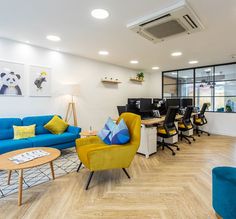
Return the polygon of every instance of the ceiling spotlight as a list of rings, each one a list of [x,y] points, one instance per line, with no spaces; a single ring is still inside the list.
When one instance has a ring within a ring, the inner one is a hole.
[[[140,63],[136,60],[131,60],[130,63],[133,64],[137,64]]]
[[[158,70],[160,68],[157,66],[153,67],[152,66],[152,70]]]
[[[103,55],[104,56],[109,55],[109,52],[104,50],[105,51],[101,51],[97,52],[100,54],[98,55]]]
[[[92,16],[97,19],[105,19],[109,17],[109,14],[107,10],[101,9],[94,9],[91,13]]]
[[[61,41],[61,38],[59,36],[53,35],[48,35],[46,38],[51,41],[57,42]]]
[[[193,60],[188,62],[190,64],[197,64],[199,62],[197,60]]]
[[[182,52],[174,52],[170,55],[174,57],[175,57],[183,55],[182,54]]]

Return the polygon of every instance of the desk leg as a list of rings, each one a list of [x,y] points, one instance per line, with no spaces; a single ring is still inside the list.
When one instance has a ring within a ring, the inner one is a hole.
[[[9,170],[8,173],[8,185],[10,185],[11,176],[12,174],[12,170]]]
[[[21,206],[22,202],[22,190],[23,176],[23,169],[19,170],[19,183],[18,187],[19,185],[18,190],[18,206]]]
[[[53,166],[53,162],[51,160],[50,165],[52,177],[53,181],[55,178],[54,170]]]

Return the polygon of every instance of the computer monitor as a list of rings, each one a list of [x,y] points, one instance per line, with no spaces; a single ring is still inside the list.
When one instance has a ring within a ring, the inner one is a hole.
[[[186,98],[182,99],[181,103],[182,102],[181,106],[183,107],[181,108],[186,108],[186,107],[194,105],[193,104],[193,99],[191,98]]]
[[[154,109],[158,109],[160,107],[162,100],[161,98],[153,98],[153,105]]]
[[[152,100],[151,98],[141,98],[140,101],[140,112],[144,113],[147,112],[152,112],[153,109]]]
[[[180,103],[180,99],[167,99],[166,102],[166,107],[168,110],[168,107],[173,106],[178,106],[180,109],[181,104]]]

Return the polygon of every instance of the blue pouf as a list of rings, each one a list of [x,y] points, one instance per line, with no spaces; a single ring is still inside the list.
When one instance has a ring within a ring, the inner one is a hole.
[[[230,167],[217,167],[212,170],[213,180],[213,192],[212,190],[213,198],[213,207],[215,211],[217,214],[225,219],[236,219],[236,168]]]

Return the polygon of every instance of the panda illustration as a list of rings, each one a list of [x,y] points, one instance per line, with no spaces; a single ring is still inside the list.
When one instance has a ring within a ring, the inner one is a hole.
[[[0,95],[22,95],[21,89],[20,88],[18,84],[18,83],[20,79],[21,78],[19,74],[15,74],[14,72],[6,73],[4,73],[4,72],[0,74],[1,82],[2,80],[2,85],[0,91]]]

